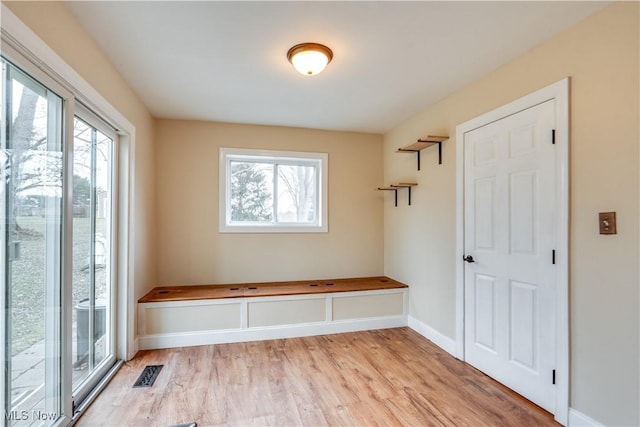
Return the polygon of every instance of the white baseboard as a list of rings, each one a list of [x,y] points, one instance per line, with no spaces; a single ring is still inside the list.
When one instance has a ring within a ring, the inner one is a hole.
[[[131,353],[128,356],[127,360],[129,360],[133,359],[138,352],[140,348],[140,344],[139,337],[136,337],[134,341],[134,342]]]
[[[390,317],[337,321],[325,323],[292,325],[211,331],[147,335],[139,337],[139,350],[145,350],[228,343],[266,340],[351,332],[407,326],[407,315],[390,316]]]
[[[408,316],[408,326],[456,358],[456,341],[443,334],[424,323],[411,316]]]
[[[605,425],[572,408],[569,408],[568,426],[571,427],[575,426],[586,427],[601,427]]]

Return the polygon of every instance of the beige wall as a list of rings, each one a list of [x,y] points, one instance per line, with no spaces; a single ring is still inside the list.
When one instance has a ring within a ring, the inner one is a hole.
[[[455,301],[455,125],[570,75],[572,79],[571,112],[571,312],[571,406],[605,424],[640,425],[638,410],[639,369],[638,220],[639,216],[638,41],[638,3],[615,4],[396,127],[384,137],[363,134],[200,122],[160,120],[154,124],[146,108],[66,9],[57,2],[6,2],[10,9],[136,126],[134,231],[135,296],[142,296],[152,285],[254,281],[381,275],[384,248],[384,273],[411,284],[410,314],[446,335],[454,337]],[[218,234],[218,150],[220,146],[330,152],[329,234]],[[394,154],[396,148],[427,132],[453,136],[445,145],[443,166],[437,166],[436,148],[423,152],[423,171],[415,172],[415,156]],[[382,183],[415,179],[421,184],[414,189],[413,206],[406,207],[403,191],[398,209],[393,207],[392,196],[372,190]],[[618,236],[597,235],[597,211],[618,211]]]
[[[175,120],[157,120],[156,125],[157,155],[156,162],[158,197],[158,285],[246,282],[351,277],[378,275],[383,272],[383,235],[382,196],[374,189],[382,183],[382,137],[377,135],[292,128]],[[219,176],[219,147],[256,148],[278,150],[327,152],[329,156],[329,233],[289,234],[219,234],[218,188]]]
[[[134,228],[133,243],[133,260],[135,264],[134,283],[134,292],[136,299],[148,291],[156,283],[155,248],[155,191],[154,170],[153,119],[145,107],[94,42],[60,2],[4,2],[22,22],[28,26],[64,60],[72,67],[136,127],[136,133],[134,157],[135,175],[133,183],[134,203],[131,212],[133,220],[130,226]]]
[[[607,425],[639,425],[639,387],[639,186],[639,4],[635,2],[614,4],[469,86],[404,122],[384,136],[384,181],[416,179],[418,183],[412,207],[393,208],[390,204],[385,204],[385,274],[411,285],[410,314],[449,337],[455,337],[455,172],[455,130],[457,125],[563,78],[571,76],[570,210],[570,251],[571,407]],[[453,137],[445,144],[443,165],[437,166],[437,148],[424,150],[422,171],[416,172],[414,156],[393,153],[396,148],[426,133],[447,134]],[[614,236],[598,235],[597,212],[617,210],[619,233]]]

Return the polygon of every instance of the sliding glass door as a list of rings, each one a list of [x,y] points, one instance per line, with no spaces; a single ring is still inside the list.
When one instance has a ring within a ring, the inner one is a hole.
[[[1,263],[3,283],[4,313],[4,405],[7,424],[30,423],[35,418],[56,420],[61,414],[62,331],[61,310],[62,281],[61,276],[63,167],[62,99],[12,65],[3,61],[2,150],[2,239],[3,255]]]
[[[0,295],[0,328],[2,369],[0,373],[2,384],[0,399],[5,425],[49,425],[72,419],[75,406],[83,400],[115,362],[115,323],[114,214],[115,132],[95,115],[68,96],[61,96],[2,56],[0,136]]]
[[[113,203],[112,166],[115,134],[88,111],[79,108],[74,119],[73,162],[73,259],[72,304],[74,309],[72,346],[74,398],[81,400],[91,388],[93,374],[103,369],[108,369],[114,362],[113,319],[112,252],[112,207]]]

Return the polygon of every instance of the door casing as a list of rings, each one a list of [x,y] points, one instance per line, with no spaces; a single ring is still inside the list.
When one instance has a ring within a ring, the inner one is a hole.
[[[556,336],[557,341],[556,352],[557,367],[556,372],[556,389],[554,418],[561,424],[567,425],[569,405],[569,282],[568,255],[569,197],[569,88],[570,80],[568,77],[539,90],[461,124],[456,127],[456,343],[455,356],[465,361],[464,334],[464,277],[465,271],[463,258],[464,252],[464,141],[465,133],[550,100],[555,100],[556,109],[555,113],[556,123],[555,142],[557,150],[557,177],[558,189],[556,196],[558,227],[558,246],[556,250],[557,309]]]

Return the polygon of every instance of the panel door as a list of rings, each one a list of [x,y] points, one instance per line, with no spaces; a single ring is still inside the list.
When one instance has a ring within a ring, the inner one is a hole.
[[[552,141],[555,101],[551,100],[466,133],[464,137],[465,253],[465,360],[552,413],[555,407],[555,387],[553,381],[556,350],[555,323],[556,319],[554,255],[556,240],[555,194],[556,190],[556,153]]]

